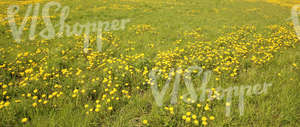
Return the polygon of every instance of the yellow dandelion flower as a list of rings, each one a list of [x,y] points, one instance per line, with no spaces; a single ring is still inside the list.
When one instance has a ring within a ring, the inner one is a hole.
[[[189,116],[191,115],[191,112],[186,112],[186,115]]]
[[[10,102],[5,102],[4,105],[6,107],[10,105]]]
[[[189,117],[188,118],[187,116],[186,121],[188,124],[191,120],[191,118]]]
[[[186,118],[186,115],[183,115],[182,118],[184,120],[186,120],[187,116]]]
[[[195,119],[198,117],[196,115],[192,115],[192,118]]]
[[[226,102],[226,106],[230,106],[231,104],[228,102]]]
[[[204,109],[207,110],[209,110],[210,109],[208,105],[206,105]]]
[[[205,116],[201,118],[202,121],[206,121],[207,119]]]
[[[143,120],[143,124],[148,124],[148,121],[147,120]]]
[[[33,103],[32,106],[35,107],[37,106],[37,103]]]
[[[28,118],[23,118],[21,121],[22,123],[26,123],[28,120]]]
[[[199,121],[198,120],[194,120],[193,124],[194,122],[194,125],[198,126],[196,125],[199,125]]]
[[[198,106],[200,109],[201,105],[202,104],[197,104],[197,108]]]
[[[206,121],[202,121],[202,125],[206,126],[207,124],[207,122]]]

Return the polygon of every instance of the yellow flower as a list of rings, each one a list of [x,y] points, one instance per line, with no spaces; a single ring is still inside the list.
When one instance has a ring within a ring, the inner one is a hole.
[[[26,123],[28,120],[28,118],[23,118],[21,121],[22,123]]]
[[[186,115],[189,116],[191,115],[191,112],[187,112]]]
[[[197,107],[201,107],[201,104],[197,104]]]
[[[184,120],[187,118],[186,115],[183,115],[182,118]]]
[[[34,95],[33,100],[35,100],[39,97],[35,96]]]
[[[210,116],[209,118],[210,120],[214,120],[216,118],[214,116]]]
[[[205,127],[207,124],[207,122],[206,121],[202,121],[202,123]]]
[[[100,104],[100,100],[96,100],[97,105],[99,102]]]
[[[10,105],[10,102],[5,102],[4,105],[6,107]]]
[[[189,117],[188,118],[187,116],[186,121],[188,124],[191,120],[191,118]]]
[[[231,104],[228,102],[226,102],[226,106],[230,106]]]
[[[78,89],[76,89],[72,92],[75,94],[78,93]]]
[[[199,125],[199,121],[198,120],[194,120],[194,122],[192,122],[196,125]]]
[[[81,90],[82,95],[84,92],[85,94],[85,89]]]
[[[173,107],[170,107],[169,110],[172,111],[173,111]]]
[[[25,72],[25,73],[29,74],[27,73],[32,73],[33,71],[33,69],[31,67],[30,69],[26,69]]]
[[[3,89],[7,88],[7,85],[3,85],[2,88],[5,88]]]
[[[43,104],[47,104],[48,102],[46,99],[43,103]]]
[[[210,109],[208,105],[206,105],[204,109],[207,110],[209,110]]]
[[[148,124],[148,121],[147,120],[143,120],[143,124]]]
[[[202,121],[206,121],[207,119],[205,116],[201,118]]]
[[[20,100],[15,100],[16,103],[20,103],[22,101]]]
[[[167,107],[164,108],[165,110],[169,110],[169,108]]]
[[[196,115],[192,115],[192,118],[195,119],[198,117]]]
[[[32,106],[35,107],[37,106],[37,103],[33,103]]]

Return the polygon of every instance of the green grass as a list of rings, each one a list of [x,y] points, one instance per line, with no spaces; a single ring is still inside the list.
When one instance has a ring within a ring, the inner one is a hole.
[[[106,87],[101,81],[108,75],[101,67],[89,69],[88,54],[83,54],[83,43],[82,38],[70,37],[56,38],[43,43],[41,38],[31,41],[25,38],[23,43],[17,44],[15,43],[7,25],[0,25],[0,32],[0,53],[0,65],[11,63],[15,65],[17,54],[27,52],[35,52],[37,48],[50,50],[41,54],[22,59],[26,61],[32,59],[38,62],[38,66],[48,66],[47,72],[59,72],[54,69],[73,68],[75,72],[69,77],[52,78],[45,80],[41,78],[36,81],[28,81],[28,86],[24,87],[13,86],[8,88],[8,92],[11,97],[11,106],[0,109],[0,126],[58,126],[67,127],[76,126],[80,127],[89,126],[145,126],[141,121],[148,120],[150,126],[156,127],[163,126],[193,126],[184,122],[181,117],[186,111],[190,111],[187,105],[181,103],[174,105],[175,115],[168,114],[163,107],[157,107],[149,85],[143,85],[145,78],[137,73],[131,74],[126,71],[126,77],[114,84],[120,84],[122,89],[130,91],[131,98],[127,99],[120,94],[120,101],[114,101],[108,104],[101,102],[103,109],[98,113],[92,112],[88,115],[84,114],[88,110],[84,108],[84,104],[92,104],[97,98],[101,99]],[[291,21],[285,20],[290,17],[290,8],[263,2],[248,2],[240,0],[229,1],[225,0],[168,0],[164,1],[158,0],[111,0],[107,1],[99,0],[88,0],[60,1],[61,5],[70,7],[70,13],[66,23],[70,24],[100,21],[111,21],[115,19],[131,19],[125,30],[112,31],[113,37],[119,45],[115,46],[105,41],[103,48],[105,55],[96,57],[95,61],[110,57],[119,58],[123,55],[130,55],[135,56],[143,53],[146,57],[133,60],[127,64],[142,70],[144,67],[153,68],[159,52],[173,50],[177,47],[184,48],[190,42],[202,41],[213,42],[220,37],[237,30],[233,27],[252,25],[256,27],[256,33],[260,33],[264,36],[268,36],[266,27],[272,25],[285,25]],[[209,88],[220,86],[224,88],[236,86],[261,84],[265,82],[272,83],[272,87],[263,95],[245,97],[245,114],[241,117],[238,111],[238,97],[233,97],[232,109],[230,117],[225,117],[225,99],[215,102],[211,114],[215,116],[215,120],[207,125],[212,127],[221,126],[255,126],[259,127],[280,126],[294,127],[299,126],[300,116],[300,77],[300,45],[296,44],[295,48],[280,49],[269,62],[261,65],[252,65],[246,70],[246,60],[241,64],[244,65],[239,72],[238,77],[233,79],[227,74],[222,75],[219,81],[213,80],[218,76],[214,73],[208,84]],[[30,93],[35,89],[39,89],[38,96],[44,93],[50,94],[56,90],[64,92],[63,97],[53,99],[46,105],[40,105],[36,108],[31,107],[33,100],[20,95]],[[27,76],[21,77],[11,75],[7,68],[0,71],[0,81],[4,84],[11,82],[17,84]],[[143,30],[139,35],[134,32],[134,25],[146,24],[151,25],[151,29]],[[88,95],[72,98],[72,92],[75,88],[86,89]],[[195,30],[201,28],[198,32],[201,38],[185,38],[184,33]],[[171,89],[169,89],[164,102],[166,107],[169,103]],[[0,5],[1,14],[6,14],[7,5]],[[81,68],[83,71],[80,76],[75,76],[76,68]],[[19,73],[23,70],[20,65],[12,69]],[[53,20],[53,24],[58,23],[59,13],[53,13],[57,17]],[[199,87],[201,80],[197,78],[194,83],[195,87]],[[113,71],[113,76],[120,76],[122,71]],[[186,91],[182,81],[180,89],[181,94]],[[111,64],[104,67],[118,68],[118,64]],[[60,90],[53,87],[56,83],[63,86]],[[25,117],[29,119],[27,123],[21,123],[21,119]],[[113,106],[115,110],[111,111],[104,110],[109,106]],[[24,62],[22,66],[29,68],[33,66]],[[90,81],[96,77],[101,79],[96,83]],[[44,29],[43,25],[39,24],[37,31]],[[22,103],[14,103],[14,99],[21,99]],[[20,6],[23,14],[27,6]],[[181,44],[175,45],[176,40],[182,40]],[[6,101],[5,96],[1,94],[0,99]],[[150,49],[149,45],[153,43],[154,47]],[[38,61],[44,57],[46,61]],[[128,81],[130,86],[124,86]],[[96,88],[96,93],[90,92]],[[85,83],[78,83],[81,79]],[[1,93],[6,89],[0,89]],[[293,31],[292,26],[288,29]],[[140,90],[134,89],[139,86]],[[48,3],[44,1],[41,5]],[[128,48],[135,49],[127,51]],[[67,52],[62,54],[62,50]],[[294,63],[299,67],[294,67]],[[37,74],[40,70],[35,70]],[[164,81],[160,82],[164,85]]]

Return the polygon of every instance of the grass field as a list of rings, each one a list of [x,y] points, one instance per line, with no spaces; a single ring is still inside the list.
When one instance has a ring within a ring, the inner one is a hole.
[[[54,0],[62,6],[56,11],[54,6],[50,8],[50,14],[49,18],[54,26],[55,37],[47,39],[39,34],[47,26],[41,14],[44,6],[51,1],[47,0],[12,0],[8,1],[0,0],[0,101],[0,127],[13,127],[17,126],[38,127],[68,127],[105,126],[114,127],[151,126],[155,127],[168,126],[202,126],[217,127],[221,126],[264,127],[295,127],[300,126],[300,45],[291,18],[291,8],[300,2],[296,0]],[[67,32],[58,33],[62,7],[70,7],[70,12],[65,22],[73,30],[73,25],[77,23],[83,24],[103,21],[107,21],[111,24],[115,21],[124,21],[123,29],[114,29],[112,24],[111,31],[102,31],[102,52],[97,51],[97,36],[95,32],[89,35],[90,48],[84,53],[85,34],[76,34],[67,35]],[[197,100],[193,100],[191,95],[184,99],[183,94],[191,92],[184,76],[192,66],[199,66],[207,73],[210,69],[212,73],[207,84],[207,91],[199,90],[204,80],[203,75],[197,76],[198,70],[193,70],[191,80],[198,96]],[[16,41],[11,28],[11,23],[15,22],[19,28],[29,5],[33,5],[33,10],[39,2],[40,6],[37,17],[30,15],[28,21],[24,26],[20,42]],[[170,88],[166,90],[162,106],[158,106],[153,90],[153,86],[157,85],[160,90],[164,87],[170,78]],[[178,90],[178,101],[175,105],[170,103],[172,92],[177,75],[181,75]],[[8,19],[8,8],[13,5],[19,5],[19,11],[13,22]],[[228,101],[228,95],[218,91],[222,88],[239,88],[232,91],[232,101]],[[153,70],[159,70],[161,74],[156,85],[150,75]],[[257,90],[264,94],[255,94],[255,86],[260,86],[266,83],[273,84],[264,90],[260,87]],[[211,98],[206,97],[204,101],[199,100],[200,94],[212,92]],[[33,21],[37,24],[34,36],[29,36]],[[249,86],[250,90],[245,97],[241,98],[245,86]],[[240,115],[241,99],[244,99],[244,114]],[[227,109],[231,107],[230,114],[226,116]],[[47,30],[46,35],[51,34]]]

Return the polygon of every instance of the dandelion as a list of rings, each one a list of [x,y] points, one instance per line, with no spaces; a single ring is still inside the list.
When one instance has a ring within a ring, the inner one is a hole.
[[[206,121],[207,119],[205,116],[201,118],[202,121]]]
[[[197,125],[195,126],[199,125],[199,121],[198,120],[195,120],[193,121],[194,125]]]
[[[5,91],[1,94],[6,95],[7,93],[7,91]]]
[[[210,109],[208,105],[206,105],[204,109],[207,110],[209,110]]]
[[[96,107],[99,108],[102,106],[99,104],[97,104]]]
[[[32,96],[34,97],[31,99],[35,100],[39,97],[35,96]]]
[[[197,104],[197,107],[200,108],[201,106],[201,104]]]
[[[195,119],[198,117],[196,115],[192,115],[192,118]]]
[[[185,115],[183,115],[182,118],[184,120],[186,120],[187,116]]]
[[[47,104],[48,102],[46,99],[43,103],[43,104]]]
[[[148,123],[148,121],[147,120],[143,120],[143,124],[147,125]]]
[[[33,103],[32,106],[35,107],[37,106],[37,103]]]
[[[28,118],[22,118],[21,121],[22,123],[26,123],[28,120]]]
[[[2,88],[4,89],[8,87],[7,85],[3,85]]]
[[[20,100],[15,100],[16,103],[20,103],[22,101]]]
[[[202,121],[202,125],[206,126],[208,123],[206,121]]]
[[[186,115],[189,116],[191,115],[191,112],[186,112]]]
[[[226,102],[226,106],[230,106],[231,104],[228,102]]]
[[[186,120],[187,123],[191,122],[191,118],[189,117],[187,117]]]

